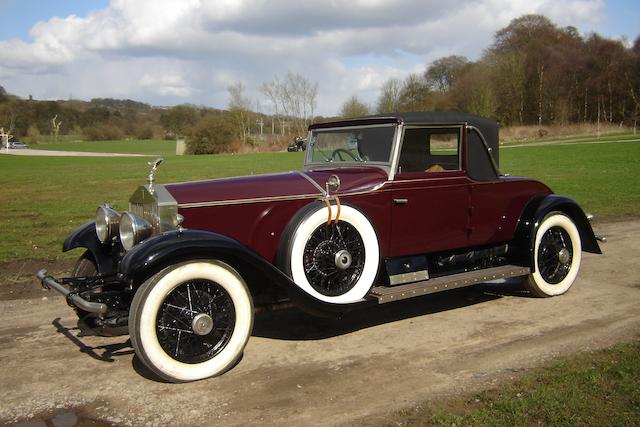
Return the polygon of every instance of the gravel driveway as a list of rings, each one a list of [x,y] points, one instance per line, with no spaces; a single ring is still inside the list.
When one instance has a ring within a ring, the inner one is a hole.
[[[79,335],[73,313],[59,296],[42,291],[46,297],[0,301],[0,423],[36,419],[70,408],[77,413],[118,424],[183,425],[248,425],[252,424],[327,425],[383,422],[390,412],[428,400],[484,388],[559,356],[607,346],[640,337],[640,219],[623,222],[596,224],[597,231],[610,237],[602,256],[585,254],[578,281],[567,295],[549,299],[530,298],[516,285],[484,285],[386,305],[351,314],[341,321],[319,320],[297,311],[279,312],[258,316],[244,357],[236,367],[220,377],[188,384],[169,384],[155,381],[134,356],[127,337],[103,338]]]
[[[24,149],[12,149],[8,150],[4,149],[0,149],[0,154],[26,156],[50,156],[61,157],[65,156],[84,157],[153,157],[152,155],[136,154],[112,153],[87,152],[75,151],[64,151],[46,150]]]

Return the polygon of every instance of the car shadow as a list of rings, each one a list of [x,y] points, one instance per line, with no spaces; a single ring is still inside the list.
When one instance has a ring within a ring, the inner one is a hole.
[[[55,327],[57,332],[63,335],[79,348],[80,352],[84,353],[96,360],[107,362],[114,362],[116,357],[130,355],[134,353],[129,339],[119,343],[91,346],[85,343],[82,338],[91,335],[86,335],[82,333],[82,328],[78,327],[74,327],[70,328],[65,326],[60,322],[60,318],[57,318],[52,321],[52,325]]]
[[[319,340],[347,334],[355,331],[410,318],[467,307],[495,300],[507,296],[530,297],[529,293],[518,284],[511,282],[487,283],[466,288],[447,291],[443,292],[370,307],[355,311],[346,313],[339,319],[315,317],[295,308],[281,311],[266,312],[256,316],[253,331],[253,336],[283,340]]]

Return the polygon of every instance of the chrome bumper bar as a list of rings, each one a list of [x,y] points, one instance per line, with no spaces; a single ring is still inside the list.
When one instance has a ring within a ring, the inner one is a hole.
[[[75,293],[70,291],[62,285],[57,282],[53,277],[49,275],[46,269],[42,269],[35,274],[45,289],[52,289],[65,296],[68,304],[90,313],[96,313],[102,317],[107,313],[108,309],[106,304],[87,301]]]

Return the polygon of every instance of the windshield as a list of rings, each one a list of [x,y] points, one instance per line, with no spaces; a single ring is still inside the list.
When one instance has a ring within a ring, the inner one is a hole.
[[[311,163],[378,163],[389,164],[396,125],[385,125],[381,126],[347,127],[339,129],[316,129],[312,131],[309,145],[311,153],[308,158]]]

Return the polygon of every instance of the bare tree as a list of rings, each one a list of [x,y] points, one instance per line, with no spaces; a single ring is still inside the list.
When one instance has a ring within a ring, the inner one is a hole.
[[[366,116],[370,114],[370,110],[368,105],[361,101],[354,95],[345,102],[342,106],[340,112],[340,116],[344,118],[350,118],[361,117]]]
[[[289,71],[282,81],[277,77],[272,81],[264,83],[262,87],[263,93],[269,98],[273,105],[278,116],[278,108],[283,115],[292,119],[294,131],[299,135],[305,134],[308,126],[314,115],[318,87],[318,83],[312,83],[302,75]],[[285,125],[282,118],[281,125]]]
[[[229,107],[238,135],[243,144],[246,144],[248,135],[248,130],[250,118],[250,114],[251,100],[244,96],[244,87],[241,82],[237,82],[227,87],[230,96]]]
[[[52,131],[52,136],[54,137],[54,141],[58,142],[57,141],[60,129],[62,122],[57,120],[58,115],[57,114],[51,119]]]
[[[283,118],[280,113],[280,107],[279,109],[280,99],[279,93],[280,87],[280,83],[277,77],[272,81],[263,83],[261,89],[263,93],[268,99],[272,105],[274,115],[278,121],[283,134],[284,132],[284,127]],[[272,133],[276,133],[273,125],[272,127]]]
[[[402,90],[402,82],[396,78],[390,78],[382,85],[380,94],[377,101],[376,110],[377,114],[382,114],[396,112],[399,110],[401,90]]]

